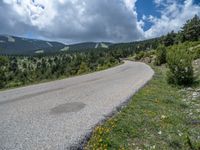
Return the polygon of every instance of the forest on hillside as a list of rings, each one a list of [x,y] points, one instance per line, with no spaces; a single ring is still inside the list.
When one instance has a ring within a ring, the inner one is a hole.
[[[154,50],[158,49],[161,45],[167,47],[190,41],[196,41],[200,40],[200,19],[196,14],[192,19],[187,21],[178,33],[176,33],[173,31],[164,36],[157,38],[143,41],[127,43],[122,43],[111,45],[108,49],[106,48],[89,49],[69,51],[56,54],[52,55],[45,55],[43,54],[35,56],[0,56],[0,88],[6,88],[20,86],[38,82],[56,79],[77,75],[100,70],[105,69],[120,63],[120,58],[124,58],[136,54],[138,54],[142,51],[147,51]]]

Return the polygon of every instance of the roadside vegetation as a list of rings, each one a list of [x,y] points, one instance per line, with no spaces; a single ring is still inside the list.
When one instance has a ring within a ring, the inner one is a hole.
[[[35,56],[0,56],[0,89],[20,86],[34,83],[67,77],[105,69],[111,67],[120,63],[120,58],[124,58],[128,57],[135,61],[141,61],[147,63],[153,67],[155,74],[152,80],[140,91],[133,97],[128,106],[124,108],[117,114],[101,125],[96,127],[89,141],[85,146],[85,149],[189,149],[200,150],[200,70],[200,20],[198,16],[193,16],[195,17],[188,21],[178,33],[172,32],[162,37],[139,42],[125,43],[121,43],[112,45],[108,48],[77,50],[63,52],[56,55],[50,55],[42,54]]]
[[[137,94],[133,96],[128,105],[119,112],[104,123],[95,128],[88,143],[85,145],[85,149],[131,149],[185,149],[200,150],[200,69],[200,20],[198,16],[196,16],[185,24],[180,32],[174,33],[173,31],[162,38],[162,42],[154,49],[147,51],[141,51],[128,58],[131,60],[136,61],[141,61],[151,65],[155,72],[153,79],[142,89]]]
[[[150,49],[150,47],[156,48],[158,44],[159,39],[149,39],[151,40],[130,43],[124,44],[117,44],[113,45],[108,48],[83,49],[75,49],[57,53],[58,54],[45,54],[29,55],[25,56],[25,55],[20,56],[12,55],[4,55],[0,56],[0,89],[4,89],[9,88],[22,86],[37,83],[69,77],[77,75],[84,74],[105,69],[112,67],[121,63],[120,58],[123,58],[131,56],[136,52],[140,50],[144,50],[145,51]]]
[[[0,56],[0,88],[7,88],[20,86],[25,85],[52,80],[64,78],[68,77],[87,73],[102,70],[116,65],[120,63],[119,58],[114,57],[109,53],[102,51],[97,51],[96,53],[92,52],[84,53],[59,54],[54,56],[34,56],[36,57],[30,56]]]
[[[113,44],[108,47],[104,48],[86,49],[83,48],[79,49],[74,49],[66,51],[62,51],[54,55],[42,53],[43,54],[32,55],[32,54],[25,56],[4,55],[0,56],[0,89],[2,89],[21,86],[29,84],[52,80],[56,79],[65,78],[71,76],[82,74],[105,69],[120,63],[120,58],[124,58],[132,56],[135,54],[135,60],[140,60],[145,61],[149,62],[152,58],[147,57],[157,55],[154,64],[159,65],[170,61],[172,62],[167,64],[172,64],[170,68],[171,72],[168,73],[169,81],[175,82],[179,85],[179,81],[174,79],[176,73],[171,70],[177,70],[173,66],[172,58],[173,54],[178,53],[182,53],[187,61],[191,59],[185,57],[192,56],[198,58],[200,51],[198,45],[192,50],[187,48],[196,43],[191,43],[200,39],[200,18],[196,15],[184,25],[180,32],[176,33],[172,31],[165,36],[157,38],[147,40],[128,43],[123,43]],[[166,57],[167,53],[166,51],[166,47],[172,47],[172,53],[170,57]],[[191,61],[188,61],[183,63],[185,65],[189,65]],[[186,82],[190,83],[192,79],[190,79]],[[192,72],[190,72],[189,76],[192,77]],[[189,71],[191,71],[191,67],[189,67]],[[179,45],[175,48],[174,45]],[[177,50],[175,49],[180,49],[180,52]],[[183,57],[180,55],[180,59]],[[177,63],[181,60],[176,61]],[[183,47],[178,46],[182,45]],[[177,59],[179,58],[173,57]]]
[[[192,91],[182,90],[177,87],[169,85],[166,80],[165,75],[167,70],[165,66],[155,67],[154,66],[155,74],[152,80],[141,90],[135,95],[133,97],[127,107],[123,108],[120,112],[111,118],[102,125],[96,127],[94,131],[90,140],[84,149],[97,149],[101,150],[106,149],[171,149],[194,149],[198,150],[200,147],[200,137],[199,133],[200,129],[200,122],[198,122],[200,118],[199,105],[200,107],[200,99],[191,99],[186,96],[192,96],[193,92]]]

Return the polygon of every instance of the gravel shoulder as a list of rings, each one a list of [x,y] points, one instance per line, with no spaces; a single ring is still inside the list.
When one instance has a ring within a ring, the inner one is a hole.
[[[102,120],[103,120],[119,106],[124,103],[128,99],[151,79],[154,73],[150,67],[143,63],[137,62],[125,61],[125,63],[119,66],[106,70],[89,74],[66,79],[14,89],[3,91],[0,92],[0,149],[44,149],[57,150],[68,149],[82,141],[87,134],[90,133],[94,126],[98,124]]]

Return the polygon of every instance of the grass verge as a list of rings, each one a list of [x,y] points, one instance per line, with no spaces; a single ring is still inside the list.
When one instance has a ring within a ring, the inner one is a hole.
[[[110,149],[174,149],[200,149],[200,137],[199,133],[200,129],[200,122],[195,124],[192,120],[190,113],[192,108],[191,106],[192,104],[187,102],[184,98],[184,94],[180,92],[180,88],[171,86],[166,82],[165,77],[166,67],[154,67],[155,74],[152,80],[142,89],[135,95],[133,97],[128,106],[124,108],[117,114],[108,120],[102,125],[97,126],[94,131],[89,142],[85,145],[85,149],[97,149],[101,150]],[[199,113],[196,113],[196,119],[200,121]],[[200,104],[200,99],[197,103]]]

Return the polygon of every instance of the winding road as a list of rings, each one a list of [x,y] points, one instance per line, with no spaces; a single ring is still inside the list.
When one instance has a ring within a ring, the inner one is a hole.
[[[125,102],[148,81],[151,79],[154,73],[152,69],[143,63],[127,61],[125,63],[116,67],[106,70],[76,77],[45,83],[14,89],[3,91],[0,92],[0,149],[11,150],[52,150],[75,149],[79,146],[80,142],[92,131],[93,127],[103,120]]]

